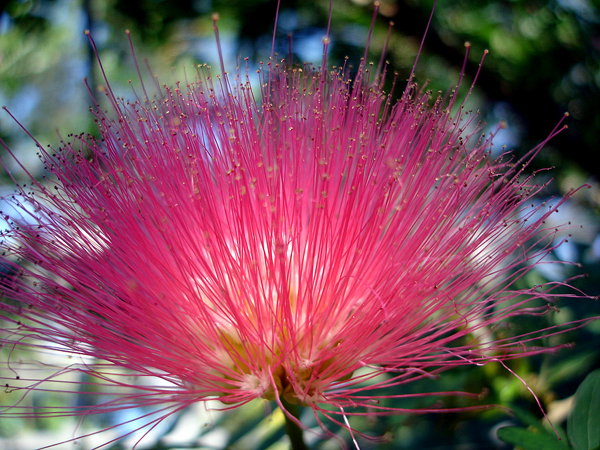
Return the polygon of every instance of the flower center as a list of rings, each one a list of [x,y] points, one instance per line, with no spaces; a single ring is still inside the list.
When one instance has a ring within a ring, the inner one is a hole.
[[[272,401],[277,396],[283,397],[288,403],[306,405],[324,400],[324,392],[332,382],[337,382],[349,379],[353,373],[336,355],[336,348],[341,345],[341,341],[324,340],[322,344],[312,351],[306,347],[310,339],[305,339],[297,332],[293,333],[288,330],[277,333],[263,333],[260,340],[248,336],[242,337],[238,331],[232,327],[224,327],[221,331],[219,348],[215,350],[215,358],[222,369],[216,369],[220,376],[227,381],[222,383],[223,391],[221,397],[227,398],[241,390],[246,393]],[[265,341],[264,335],[269,336],[269,342]]]

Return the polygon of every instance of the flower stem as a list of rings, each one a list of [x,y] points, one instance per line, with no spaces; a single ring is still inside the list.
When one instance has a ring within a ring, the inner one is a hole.
[[[293,421],[286,415],[284,413],[285,419],[285,423],[286,431],[289,437],[291,444],[291,450],[308,450],[303,438],[303,430]],[[300,418],[300,407],[296,404],[292,404],[286,401],[282,396],[281,398],[282,406],[294,417],[299,420]]]

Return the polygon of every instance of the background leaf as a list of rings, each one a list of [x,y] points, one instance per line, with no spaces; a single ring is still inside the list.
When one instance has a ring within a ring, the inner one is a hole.
[[[567,422],[567,432],[572,445],[577,450],[595,450],[600,448],[600,370],[596,370],[587,376],[577,390],[575,403],[573,411]]]
[[[555,435],[536,429],[527,429],[520,427],[503,427],[498,430],[497,434],[499,439],[510,444],[521,447],[526,450],[566,450],[570,448],[568,444],[563,440],[559,440]]]

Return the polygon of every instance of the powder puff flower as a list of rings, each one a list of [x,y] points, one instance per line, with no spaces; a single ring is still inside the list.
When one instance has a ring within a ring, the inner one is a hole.
[[[260,398],[276,401],[285,412],[291,428],[298,425],[294,404],[312,408],[318,421],[327,418],[345,426],[347,414],[403,412],[400,394],[391,408],[379,400],[395,396],[376,392],[463,365],[480,365],[549,351],[534,345],[536,339],[557,329],[526,335],[496,334],[497,328],[514,316],[547,314],[557,283],[517,290],[511,286],[550,253],[557,230],[543,224],[565,199],[533,207],[530,199],[542,188],[522,171],[542,147],[538,146],[519,162],[509,155],[491,158],[492,136],[483,137],[475,115],[456,101],[456,91],[440,98],[416,86],[412,76],[397,102],[381,89],[383,77],[363,60],[353,80],[347,67],[298,68],[273,59],[259,72],[260,92],[254,91],[248,71],[214,76],[207,67],[199,67],[196,80],[158,89],[156,96],[134,93],[132,102],[116,97],[106,82],[110,112],[94,109],[102,140],[74,135],[57,150],[38,147],[48,178],[32,182],[5,199],[20,213],[4,216],[9,228],[3,233],[0,286],[5,329],[1,338],[9,358],[3,370],[6,392],[2,414],[9,417],[80,416],[153,406],[158,414],[145,417],[147,428],[194,402],[217,399],[230,408]],[[19,373],[12,353],[17,347],[50,350],[76,356],[52,375],[16,381]],[[100,393],[99,386],[112,395],[97,397],[92,405],[32,406],[26,400],[35,390]]]

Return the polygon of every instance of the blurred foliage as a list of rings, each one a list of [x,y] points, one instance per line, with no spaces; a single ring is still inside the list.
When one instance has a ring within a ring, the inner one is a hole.
[[[577,280],[576,285],[593,296],[600,292],[599,184],[600,100],[600,0],[440,0],[437,6],[416,71],[418,81],[430,80],[431,89],[445,91],[457,81],[465,56],[465,41],[471,42],[463,94],[476,74],[485,48],[489,50],[470,103],[492,125],[504,120],[510,126],[498,136],[497,146],[504,142],[521,154],[545,139],[566,111],[568,128],[546,146],[533,168],[555,166],[554,176],[558,179],[547,195],[559,195],[586,182],[592,186],[579,192],[565,208],[567,217],[584,229],[574,228],[566,253],[554,256],[585,264],[589,277]],[[92,102],[83,81],[84,76],[95,93],[104,84],[84,29],[90,29],[112,87],[121,96],[131,96],[128,79],[137,77],[125,31],[130,28],[139,63],[146,59],[161,82],[169,83],[183,75],[182,68],[205,62],[218,66],[210,14],[220,12],[219,26],[228,67],[235,67],[237,55],[249,56],[254,64],[269,57],[277,1],[269,0],[6,0],[0,2],[0,100],[42,144],[58,145],[58,134],[94,132],[92,116],[85,113]],[[446,373],[438,380],[422,380],[400,389],[400,393],[464,390],[482,394],[482,398],[439,398],[448,408],[483,405],[516,405],[535,419],[508,416],[506,408],[438,415],[375,417],[351,417],[352,426],[373,436],[383,436],[383,442],[360,439],[361,449],[467,449],[512,449],[496,437],[499,426],[541,423],[542,413],[528,390],[510,371],[522,378],[538,397],[556,426],[563,426],[571,408],[573,395],[587,373],[600,367],[600,325],[594,324],[564,336],[544,338],[543,345],[576,344],[571,350],[509,363],[508,369],[494,363],[481,368],[468,367]],[[285,449],[281,413],[267,414],[275,405],[256,403],[224,415],[216,413],[195,431],[187,444],[177,437],[199,409],[188,410],[171,419],[154,449],[180,448]],[[433,6],[433,0],[382,0],[369,51],[369,59],[377,62],[386,39],[389,21],[394,22],[386,58],[401,80],[408,78]],[[282,3],[276,36],[276,50],[280,57],[288,56],[291,33],[294,62],[321,63],[321,40],[325,33],[329,8],[328,1],[290,0]],[[356,66],[364,53],[374,5],[365,0],[334,0],[329,64],[341,64],[346,56]],[[35,176],[42,171],[35,166],[35,149],[30,139],[5,112],[0,117],[0,134]],[[563,300],[560,314],[543,318],[548,326],[598,314],[597,304]],[[312,449],[339,448],[330,438],[307,434]],[[21,425],[51,430],[76,424],[56,421]],[[9,424],[0,420],[0,444],[14,432]],[[540,328],[539,324],[522,319],[510,325],[524,330]],[[535,272],[525,283],[540,284],[552,274]],[[315,418],[306,410],[302,419],[311,427],[318,427]],[[421,399],[405,399],[406,407],[426,406]],[[563,280],[581,271],[575,267],[557,277]],[[10,191],[7,174],[2,172],[3,192]],[[349,441],[348,433],[335,426],[330,429]],[[8,162],[16,177],[23,176],[16,165]],[[114,449],[127,449],[127,443],[117,443]]]

